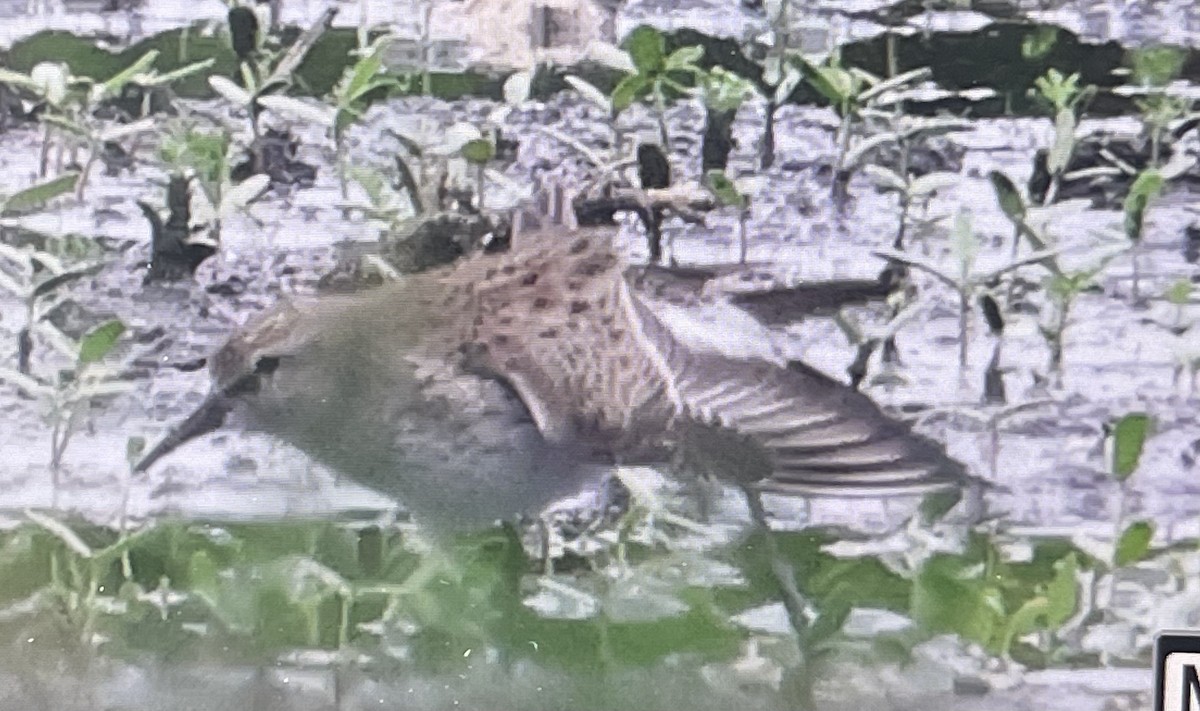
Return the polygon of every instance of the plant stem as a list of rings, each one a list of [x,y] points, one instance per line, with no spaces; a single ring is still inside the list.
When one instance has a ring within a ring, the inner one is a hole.
[[[344,144],[342,138],[339,136],[335,138],[335,153],[342,200],[348,200],[348,183],[346,174],[347,170]]]
[[[773,99],[768,99],[765,109],[765,119],[764,130],[760,145],[760,169],[767,170],[773,165],[775,157],[775,114],[777,107]]]
[[[1062,384],[1065,345],[1064,341],[1070,308],[1074,297],[1073,293],[1064,296],[1059,310],[1057,323],[1055,329],[1055,336],[1052,353],[1052,369],[1055,374],[1057,384],[1060,388]]]
[[[960,302],[959,325],[959,359],[960,377],[965,378],[968,362],[969,343],[968,326],[968,316],[970,312],[969,294],[968,289],[963,288],[959,290]]]
[[[739,216],[739,229],[740,245],[739,264],[745,265],[747,258],[747,235],[746,231],[747,211],[743,210]]]
[[[48,170],[50,147],[52,132],[49,122],[43,125],[43,132],[42,141],[39,157],[38,178],[45,178]]]
[[[1020,228],[1014,225],[1010,258],[1010,263],[1015,262],[1019,253],[1021,236]],[[1015,285],[1015,271],[1008,281],[1008,286],[1005,296],[1005,305],[1007,309],[1011,310],[1013,306],[1012,302]]]
[[[478,199],[478,207],[481,213],[485,210],[485,195],[484,191],[485,185],[485,164],[481,163],[477,167],[477,186],[476,190]]]
[[[888,78],[894,77],[898,72],[898,62],[896,54],[895,33],[889,31],[885,33],[886,48],[887,74]]]
[[[1133,243],[1131,250],[1132,270],[1132,279],[1131,296],[1133,301],[1136,302],[1140,300],[1140,262],[1139,257],[1141,242],[1142,241],[1138,240]]]
[[[900,194],[900,203],[901,213],[897,233],[893,245],[894,249],[902,251],[906,234],[907,222],[910,210],[911,200],[907,194]]]
[[[432,1],[426,0],[422,7],[422,20],[420,40],[422,78],[422,95],[428,96],[432,94],[432,85],[430,64],[431,60],[430,41],[430,28],[432,9]]]
[[[358,48],[363,49],[367,47],[369,43],[368,33],[369,13],[369,0],[360,0],[360,15],[357,34]]]
[[[655,97],[656,117],[659,129],[663,151],[668,154],[670,153],[670,145],[668,131],[666,121],[666,110],[665,99],[661,87],[657,87],[655,91]]]
[[[77,179],[75,189],[75,196],[77,200],[82,201],[84,197],[84,192],[87,185],[90,173],[97,158],[97,153],[96,146],[92,145],[89,149],[88,156]]]
[[[1123,529],[1127,503],[1127,486],[1125,481],[1119,481],[1113,523],[1113,548],[1108,581],[1104,608],[1111,608],[1112,602],[1115,592],[1117,564],[1117,548]]]

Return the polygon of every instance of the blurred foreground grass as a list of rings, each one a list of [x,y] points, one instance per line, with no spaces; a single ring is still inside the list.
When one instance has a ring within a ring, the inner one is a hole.
[[[398,685],[427,700],[410,707],[490,706],[533,708],[671,708],[679,705],[791,707],[807,688],[838,687],[838,668],[911,670],[922,667],[920,646],[951,637],[966,656],[976,652],[1034,667],[1098,664],[1099,656],[1078,645],[1078,626],[1100,622],[1090,594],[1106,565],[1067,540],[1014,541],[974,532],[959,548],[921,544],[929,532],[902,530],[887,542],[845,541],[822,532],[776,533],[779,547],[796,570],[797,584],[820,614],[802,639],[787,628],[760,537],[751,535],[716,543],[703,532],[644,520],[630,528],[577,538],[556,554],[549,571],[507,530],[462,539],[448,555],[435,554],[404,525],[295,521],[224,524],[164,520],[123,536],[114,530],[31,513],[29,522],[0,535],[0,669],[25,685],[83,678],[116,664],[144,670],[319,670],[390,686],[378,698],[392,701]],[[1167,552],[1144,550],[1141,555],[1197,556],[1194,542]],[[951,673],[914,680],[933,687],[953,682]]]

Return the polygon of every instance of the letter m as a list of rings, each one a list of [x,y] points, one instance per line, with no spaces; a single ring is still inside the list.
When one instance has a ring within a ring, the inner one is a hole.
[[[1200,706],[1200,677],[1198,674],[1196,665],[1187,664],[1182,667],[1183,680],[1181,692],[1182,696],[1181,700],[1180,711],[1191,711],[1195,706]]]

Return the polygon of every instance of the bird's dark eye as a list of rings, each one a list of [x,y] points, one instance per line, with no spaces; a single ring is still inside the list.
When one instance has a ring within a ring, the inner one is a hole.
[[[254,372],[257,375],[271,375],[279,366],[281,358],[273,356],[261,356],[256,362]]]

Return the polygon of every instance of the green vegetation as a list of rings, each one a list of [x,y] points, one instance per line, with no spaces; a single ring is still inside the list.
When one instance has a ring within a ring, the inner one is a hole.
[[[1168,287],[1143,273],[1147,234],[1196,160],[1175,143],[1196,116],[1193,101],[1170,89],[1192,60],[1182,49],[1155,47],[1123,55],[1130,84],[1118,88],[1065,55],[1074,40],[1058,28],[1001,28],[1021,63],[980,74],[977,85],[1003,96],[1004,112],[1028,112],[1052,130],[1026,190],[1001,169],[975,173],[918,159],[974,127],[990,99],[967,103],[958,72],[889,30],[885,53],[868,62],[861,46],[849,45],[819,57],[792,48],[785,1],[772,3],[770,48],[639,27],[617,46],[601,46],[599,66],[538,67],[505,75],[432,71],[425,36],[422,67],[389,67],[385,59],[396,37],[371,30],[313,30],[301,41],[266,34],[238,62],[228,29],[171,31],[114,54],[62,33],[43,33],[17,44],[5,59],[0,81],[33,106],[39,137],[38,178],[0,197],[0,287],[22,310],[14,358],[0,367],[0,381],[43,415],[50,446],[47,467],[58,492],[64,454],[90,414],[130,390],[126,322],[109,318],[66,335],[52,319],[78,281],[108,268],[100,256],[63,237],[21,245],[20,219],[84,203],[90,173],[115,146],[188,187],[181,234],[219,249],[222,223],[262,199],[277,180],[264,143],[272,121],[324,127],[335,158],[344,214],[364,215],[391,238],[438,212],[499,216],[530,188],[515,177],[500,129],[518,111],[540,111],[545,86],[578,94],[605,118],[595,136],[577,136],[543,124],[534,128],[586,160],[582,189],[618,202],[630,180],[637,103],[646,102],[673,175],[700,184],[703,199],[668,208],[692,224],[714,209],[737,214],[738,264],[745,268],[750,233],[794,204],[759,196],[806,183],[777,180],[781,170],[828,175],[839,211],[861,196],[887,206],[877,243],[861,252],[884,259],[890,296],[878,319],[840,311],[837,323],[860,354],[850,371],[854,387],[887,385],[905,377],[895,339],[917,316],[940,308],[958,323],[943,339],[967,377],[978,303],[998,344],[987,374],[1002,381],[999,346],[1006,322],[1035,323],[1049,358],[1031,374],[1039,394],[1011,404],[987,391],[963,407],[990,440],[990,474],[1000,483],[1000,428],[1019,414],[1061,403],[1069,335],[1086,298],[1149,309],[1160,299],[1175,317],[1163,329],[1178,337],[1189,331],[1194,284],[1174,273]],[[132,432],[117,526],[98,526],[35,510],[0,536],[0,639],[17,639],[51,630],[112,658],[271,664],[297,651],[329,653],[332,665],[458,674],[473,653],[577,674],[579,708],[604,707],[621,693],[611,682],[630,670],[683,669],[691,679],[733,679],[731,687],[763,685],[795,705],[815,706],[821,680],[850,659],[902,666],[942,634],[1029,669],[1108,664],[1079,640],[1113,622],[1118,584],[1150,569],[1183,588],[1200,555],[1195,539],[1158,544],[1156,522],[1134,513],[1132,486],[1158,419],[1149,410],[1083,425],[1102,428],[1115,504],[1111,535],[1101,542],[1014,532],[1006,521],[977,525],[956,546],[919,518],[880,539],[856,540],[822,529],[732,538],[639,490],[625,519],[548,547],[540,568],[508,531],[470,536],[444,557],[422,546],[406,526],[297,521],[239,523],[128,520],[133,462],[145,444]],[[380,134],[400,146],[382,169],[348,138],[373,102],[417,94],[448,101],[470,96],[504,103],[451,125],[418,119]],[[776,168],[776,116],[787,104],[811,104],[832,150]],[[1126,161],[1080,128],[1115,104],[1141,120],[1147,150]],[[731,130],[761,107],[765,103],[754,168]],[[1129,256],[1132,305],[1104,293],[1112,263]],[[705,136],[683,135],[695,126],[667,119],[672,102],[703,105]],[[779,608],[781,588],[794,588],[804,620],[787,610],[789,625],[761,622]],[[226,116],[207,115],[176,99],[217,96]],[[664,210],[641,190],[621,211]],[[852,622],[886,615],[892,627],[863,634]],[[1175,376],[1200,371],[1200,354],[1185,352]],[[183,107],[174,117],[156,109],[156,95]],[[969,192],[970,187],[992,189],[995,206]],[[878,350],[886,372],[867,378]],[[992,235],[989,210],[1006,232]],[[781,582],[777,556],[792,570]]]

